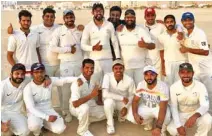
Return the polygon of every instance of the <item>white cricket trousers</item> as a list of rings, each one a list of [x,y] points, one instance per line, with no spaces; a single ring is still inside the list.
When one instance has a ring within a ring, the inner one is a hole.
[[[100,121],[105,119],[106,118],[105,115],[104,111],[103,106],[95,105],[91,106],[90,107],[88,103],[85,103],[76,108],[71,104],[70,105],[70,111],[73,116],[77,117],[77,118],[79,121],[79,125],[77,130],[77,134],[82,135],[87,131],[90,123]]]
[[[118,110],[119,112],[124,106],[125,108],[125,104],[123,102],[119,101],[118,101],[111,99],[107,98],[109,99],[105,99],[104,102],[104,109],[107,120],[107,125],[110,126],[114,126],[114,121],[113,117],[114,113],[114,110]]]
[[[35,136],[39,136],[41,132],[41,128],[44,126],[47,129],[53,132],[54,133],[59,134],[63,133],[64,129],[65,131],[66,126],[65,126],[63,118],[53,109],[50,109],[46,110],[42,110],[42,112],[46,113],[48,115],[53,115],[57,116],[57,118],[55,122],[49,122],[33,115],[34,114],[29,113],[27,114],[28,116],[28,127],[30,131],[32,131]]]
[[[108,73],[112,72],[112,63],[113,63],[112,59],[106,59],[104,60],[97,60],[93,61],[95,62],[94,72],[93,76],[94,80],[99,81],[100,84],[102,84],[102,81],[105,74]]]
[[[10,120],[10,127],[9,131],[16,135],[23,136],[27,136],[30,132],[27,125],[27,119],[23,114],[15,112],[12,113],[12,112],[8,113],[2,113],[1,116],[1,120],[2,122],[6,122]],[[1,135],[5,135],[2,131]]]
[[[165,61],[165,68],[166,74],[165,81],[169,86],[169,88],[172,84],[180,79],[178,72],[179,72],[179,65],[186,62],[187,61],[177,61],[171,62]]]
[[[151,108],[144,106],[140,105],[138,108],[138,114],[144,119],[142,124],[140,125],[146,125],[150,123],[155,119],[158,119],[159,109],[159,107]],[[169,107],[167,107],[167,110],[164,122],[162,128],[161,132],[163,135],[166,131],[167,125],[170,123],[171,119],[171,115]],[[130,106],[129,111],[126,117],[127,119],[128,120],[133,123],[136,124],[137,124],[137,123],[134,118],[132,110],[132,106]]]
[[[61,77],[66,77],[71,76],[78,77],[81,73],[81,66],[82,60],[80,60],[76,62],[68,61],[61,61],[60,66],[60,73]],[[70,88],[71,84],[65,84],[64,86],[63,84],[62,91],[58,91],[59,95],[60,105],[62,111],[68,112],[69,110],[69,100],[71,95],[71,91]]]
[[[143,69],[144,67],[141,68],[130,69],[126,69],[125,71],[125,75],[126,74],[131,77],[134,81],[136,86],[137,86],[139,82],[141,82],[144,78],[143,73]]]
[[[195,135],[196,136],[207,136],[207,135],[211,128],[212,118],[209,113],[207,113],[202,116],[198,118],[195,125],[197,125],[197,129]],[[179,135],[177,131],[176,125],[175,124],[173,119],[169,125],[168,125],[167,129],[169,133],[173,136],[175,136]],[[180,121],[183,126],[184,126],[185,122],[195,113],[193,112],[191,113],[179,113]]]

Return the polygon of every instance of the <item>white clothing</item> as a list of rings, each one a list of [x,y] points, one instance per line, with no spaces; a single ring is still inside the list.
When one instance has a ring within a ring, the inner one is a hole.
[[[209,113],[205,113],[205,114],[198,118],[195,124],[197,127],[197,128],[196,132],[194,136],[208,136],[208,132],[210,131],[211,127],[212,120],[210,119],[212,118],[210,114]],[[167,130],[172,136],[176,136],[179,135],[177,129],[178,128],[174,122],[174,120],[172,120],[170,124],[167,126]],[[183,127],[186,122],[195,112],[190,112],[192,113],[179,113],[179,117],[180,121],[182,124]],[[188,132],[187,135],[189,135]]]
[[[21,63],[25,65],[26,69],[30,71],[31,65],[34,63],[39,62],[38,57],[36,49],[40,47],[39,42],[39,37],[38,33],[31,31],[30,32],[27,36],[27,38],[23,31],[19,30],[17,30],[11,35],[10,36],[8,40],[8,47],[7,51],[14,52],[14,59],[16,63]]]
[[[47,120],[43,120],[43,119],[38,117],[31,113],[29,113],[27,114],[28,118],[28,127],[30,131],[32,131],[35,136],[39,136],[41,132],[41,128],[44,126],[47,129],[53,132],[54,133],[59,134],[63,133],[66,127],[64,123],[63,118],[53,109],[41,109],[39,110],[46,114],[50,115],[54,115],[58,117],[57,118],[54,122],[48,122]]]
[[[178,73],[179,69],[179,65],[183,63],[187,62],[187,53],[184,54],[179,51],[181,50],[179,50],[181,46],[180,42],[177,38],[178,34],[177,32],[171,35],[166,31],[163,32],[158,38],[159,42],[161,43],[161,47],[160,50],[164,50],[164,54],[165,66],[166,76],[165,80],[169,86],[170,86],[179,79]]]
[[[33,81],[33,80],[29,83],[27,85],[24,90],[24,102],[25,102],[28,113],[30,113],[42,119],[44,119],[48,121],[49,115],[39,110],[42,109],[47,109],[47,110],[52,108],[51,103],[51,96],[52,86],[61,86],[65,84],[66,83],[71,83],[75,80],[77,80],[77,78],[75,77],[67,77],[61,78],[51,77],[51,79],[52,83],[47,87],[45,88],[44,89],[43,84],[39,85],[36,85]]]
[[[207,73],[212,74],[212,53],[209,51],[209,55],[208,56],[200,55],[189,53],[188,52],[188,57],[189,61],[192,65],[194,69],[195,73],[195,75],[199,75],[201,73]],[[192,33],[188,36],[187,32],[186,35],[185,46],[190,48],[197,49],[209,50],[209,46],[208,45],[207,38],[203,30],[202,30],[196,26],[195,26],[192,32]]]
[[[116,36],[114,27],[112,23],[106,20],[104,20],[102,25],[101,27],[95,26],[97,25],[93,22],[95,21],[91,21],[86,25],[82,35],[81,44],[82,49],[89,52],[89,58],[94,59],[92,60],[97,60],[112,59],[112,56],[110,44],[110,40],[112,41],[112,45],[113,45],[116,57],[116,58],[120,58],[120,52],[117,38]],[[92,50],[93,46],[97,44],[100,40],[100,45],[102,45],[102,50],[100,51],[94,51]]]
[[[144,92],[139,92],[135,94],[136,96],[141,97],[140,104],[142,107],[151,108],[159,107],[159,103],[162,101],[168,101],[169,99],[169,89],[167,85],[163,82],[159,80],[157,80],[157,84],[156,85],[153,89],[149,89],[147,86],[146,80],[145,82],[144,80],[140,82],[137,87],[137,90],[142,89],[147,90]]]
[[[53,66],[59,65],[59,61],[57,57],[59,55],[56,53],[52,52],[49,48],[49,42],[52,38],[52,35],[55,29],[59,27],[59,25],[55,24],[54,23],[52,27],[46,27],[42,22],[42,24],[35,26],[31,27],[32,31],[37,32],[39,35],[39,42],[40,46],[39,49],[41,57],[42,62],[44,65]]]
[[[26,106],[28,114],[28,125],[30,130],[34,132],[35,135],[39,135],[40,134],[40,130],[43,125],[43,120],[45,120],[44,123],[44,127],[54,132],[59,134],[63,132],[66,126],[65,125],[62,118],[55,112],[51,105],[51,97],[52,87],[55,86],[61,86],[65,84],[66,83],[71,83],[78,79],[75,77],[71,77],[61,78],[51,77],[51,79],[52,83],[46,88],[43,87],[43,84],[39,85],[36,85],[33,81],[33,80],[28,84],[27,85],[24,90],[24,99]],[[49,115],[54,115],[58,116],[58,118],[55,122],[51,123],[47,122],[49,119]]]
[[[29,81],[25,79],[19,86],[18,88],[17,88],[11,84],[10,79],[9,77],[1,82],[1,120],[2,122],[6,122],[10,120],[10,131],[16,135],[26,136],[30,133],[29,132],[27,125],[27,120],[25,116],[21,113],[21,111],[23,104],[23,90],[26,85],[28,82]]]
[[[58,59],[62,60],[63,61],[81,61],[83,58],[83,56],[81,48],[80,41],[82,33],[83,32],[78,31],[76,27],[72,29],[67,28],[64,24],[63,26],[62,26],[58,28],[53,32],[51,41],[49,42],[50,48],[51,51],[54,52],[58,53]],[[76,51],[73,55],[71,52],[71,46],[73,46],[74,44],[76,48]]]
[[[179,49],[180,49],[181,45],[180,46],[180,42],[177,38],[178,34],[177,32],[171,35],[166,31],[165,32],[161,34],[158,38],[159,42],[161,43],[161,47],[160,50],[164,50],[164,60],[168,62],[184,61],[187,60],[187,54],[185,54],[181,53]]]
[[[144,79],[143,72],[144,67],[142,68],[131,69],[127,69],[125,70],[125,74],[126,74],[131,77],[134,81],[135,82],[135,86],[137,86],[139,82],[140,82]]]
[[[133,80],[132,79],[132,78],[125,74],[123,75],[123,79],[121,81],[117,82],[114,76],[114,74],[112,71],[111,73],[105,74],[102,85],[103,93],[104,100],[105,99],[112,99],[118,101],[122,101],[124,97],[127,97],[129,99],[129,103],[131,103],[133,95],[135,92],[135,85]]]
[[[148,49],[150,59],[151,59],[153,66],[157,69],[158,73],[158,74],[157,78],[160,79],[162,79],[161,70],[161,64],[160,49],[161,45],[158,39],[159,35],[163,33],[166,29],[164,25],[159,23],[155,23],[154,25],[150,26],[145,23],[144,28],[145,26],[148,30],[150,34],[152,40],[153,39],[155,42],[155,49],[149,50]]]
[[[104,104],[104,108],[107,119],[107,125],[110,126],[114,126],[114,121],[113,116],[114,110],[118,110],[119,112],[122,108],[126,107],[128,108],[132,101],[133,95],[135,92],[135,86],[134,82],[131,77],[130,77],[125,74],[124,73],[123,78],[121,81],[117,82],[114,76],[114,74],[112,71],[111,73],[105,74],[103,81],[102,87],[103,91]],[[129,101],[126,106],[122,101],[124,98],[124,97],[128,98]]]
[[[99,85],[99,84],[92,76],[90,81],[87,81],[83,75],[81,74],[79,77],[83,82],[84,83],[80,86],[79,87],[77,82],[73,82],[72,86],[71,87],[71,93],[72,93],[69,103],[70,101],[70,108],[69,108],[71,113],[78,118],[79,122],[79,126],[78,127],[77,132],[79,135],[83,135],[88,129],[89,123],[97,121],[101,121],[101,120],[105,119],[105,115],[103,107],[96,104],[96,102],[95,98],[93,99],[91,99],[85,103],[81,104],[80,106],[75,108],[72,103],[75,101],[79,100],[79,99],[89,95],[93,90],[95,86],[95,85]]]
[[[151,60],[149,57],[148,50],[144,48],[140,48],[138,45],[138,41],[142,39],[147,43],[154,43],[154,42],[149,34],[146,30],[146,29],[140,26],[136,26],[132,31],[128,31],[125,25],[123,29],[121,32],[117,32],[118,38],[120,44],[121,50],[121,56],[123,59],[126,71],[128,69],[142,68],[147,64],[145,63],[149,63]]]
[[[183,126],[183,122],[181,122],[180,118],[180,114],[183,113],[195,113],[197,112],[201,114],[202,116],[208,112],[209,106],[208,94],[206,89],[204,85],[198,81],[194,80],[193,79],[193,83],[187,87],[184,87],[181,81],[182,80],[179,80],[170,87],[170,91],[171,105],[172,114],[175,125],[177,128],[181,126]]]

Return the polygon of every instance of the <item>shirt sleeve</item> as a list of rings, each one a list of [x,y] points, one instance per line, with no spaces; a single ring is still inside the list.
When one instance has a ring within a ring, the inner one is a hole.
[[[77,83],[78,82],[73,82],[71,86],[71,100],[72,102],[77,100],[80,99],[80,88]]]
[[[164,46],[162,38],[162,34],[157,37],[159,38],[157,38],[160,46],[158,46],[158,50],[164,50]]]
[[[40,46],[40,38],[39,34],[35,32],[37,35],[36,48],[39,48]]]
[[[23,92],[24,97],[24,101],[26,105],[27,110],[31,113],[37,117],[44,119],[47,121],[48,121],[49,117],[48,115],[41,111],[37,109],[36,108],[34,103],[32,91],[30,87],[30,82],[24,89],[24,94]]]
[[[16,48],[16,40],[14,36],[15,35],[11,35],[10,37],[9,35],[8,44],[8,51],[15,52]]]
[[[202,115],[204,115],[207,111],[208,113],[209,107],[209,102],[208,93],[205,86],[202,84],[202,86],[200,90],[202,91],[200,92],[199,93],[200,96],[199,97],[200,107],[195,111],[201,114]]]
[[[77,80],[79,78],[77,77],[51,77],[52,81],[52,85],[57,86],[62,86],[67,83],[71,83]]]
[[[151,37],[151,36],[147,30],[141,27],[140,26],[139,30],[140,28],[139,35],[141,35],[140,39],[141,38],[147,43],[155,43],[155,42]]]
[[[112,24],[110,24],[110,28],[111,32],[110,30],[111,34],[111,39],[112,45],[114,49],[116,58],[120,58],[120,49],[118,40],[117,35],[114,28]]]
[[[88,25],[84,27],[86,28],[83,30],[83,32],[81,40],[81,46],[82,50],[87,51],[93,51],[93,48],[90,44],[89,46],[90,42],[90,37],[89,30],[90,30]]]
[[[102,86],[103,92],[103,97],[106,98],[110,98],[115,100],[122,101],[123,100],[123,96],[110,92],[110,87],[109,83],[110,85],[109,81],[110,83],[109,79],[109,75],[107,73],[104,77]]]
[[[131,79],[130,85],[128,90],[129,94],[129,98],[128,96],[129,101],[127,105],[126,104],[127,108],[130,104],[131,105],[134,95],[136,91],[134,90],[136,90],[134,81]]]
[[[58,47],[57,49],[58,45],[59,47],[60,40],[59,31],[60,27],[58,28],[56,28],[56,31],[55,29],[52,35],[51,41],[49,43],[49,47],[52,52],[57,52]]]
[[[174,87],[175,86],[171,86],[170,91],[170,95],[171,105],[170,103],[172,113],[172,117],[175,117],[173,119],[177,129],[178,128],[183,125],[181,124],[178,110],[178,103],[176,93]]]

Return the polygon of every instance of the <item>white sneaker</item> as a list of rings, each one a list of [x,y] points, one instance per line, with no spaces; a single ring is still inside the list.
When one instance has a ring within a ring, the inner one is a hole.
[[[72,116],[69,112],[65,117],[65,122],[68,123],[72,121]]]
[[[94,136],[88,129],[82,136]]]
[[[67,115],[66,111],[62,111],[62,115],[65,116]]]
[[[144,125],[144,129],[145,131],[149,131],[152,130],[153,126],[152,127],[152,123],[147,123],[149,124]]]
[[[115,129],[114,126],[111,126],[107,125],[107,133],[110,134],[114,134],[115,133]]]

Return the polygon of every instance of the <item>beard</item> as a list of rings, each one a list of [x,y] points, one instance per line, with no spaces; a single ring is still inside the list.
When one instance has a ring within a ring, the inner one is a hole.
[[[169,30],[171,30],[175,29],[175,26],[174,25],[169,25],[171,26],[167,26],[168,31]]]
[[[74,26],[75,21],[68,21],[70,22],[65,22],[65,25],[69,27]]]
[[[157,78],[156,78],[152,80],[148,79],[150,80],[146,79],[145,80],[148,85],[151,85],[155,83],[156,81],[157,83]]]
[[[193,79],[189,77],[183,77],[182,80],[183,83],[188,83],[192,82]]]
[[[102,19],[105,18],[101,15],[98,15],[94,16],[94,19],[98,21],[104,20]]]
[[[136,22],[132,22],[131,24],[126,23],[126,28],[129,29],[134,29],[136,25]]]
[[[14,83],[19,84],[21,84],[23,82],[24,78],[14,78],[12,75],[11,79]]]

